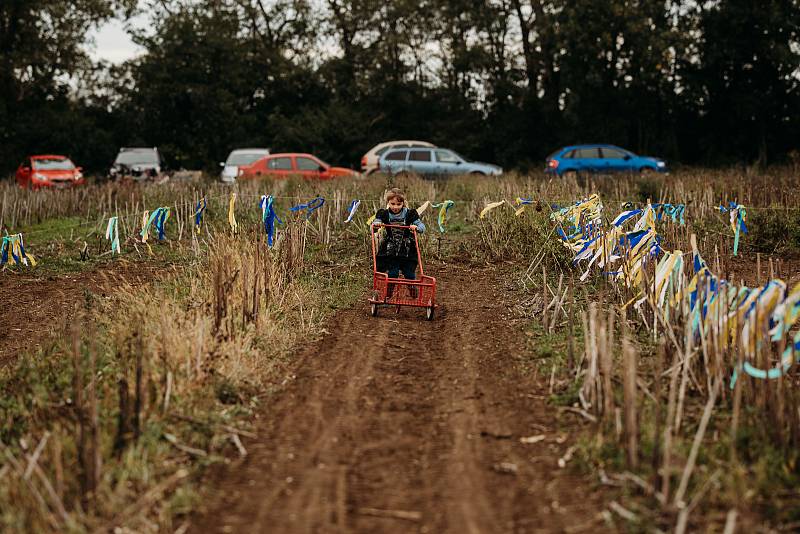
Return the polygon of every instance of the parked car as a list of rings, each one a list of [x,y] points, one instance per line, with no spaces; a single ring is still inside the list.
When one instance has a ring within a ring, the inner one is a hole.
[[[69,158],[59,155],[36,155],[25,158],[16,171],[16,180],[19,186],[30,189],[39,189],[45,187],[64,188],[84,184],[85,180],[83,176],[81,167],[76,167]]]
[[[365,175],[369,175],[377,171],[380,157],[389,150],[395,148],[432,148],[436,146],[426,141],[403,140],[380,143],[368,151],[361,159],[361,170]]]
[[[229,154],[225,162],[219,163],[222,168],[220,177],[223,182],[234,182],[239,173],[240,166],[248,166],[260,159],[270,154],[269,148],[244,148],[234,150]]]
[[[124,178],[129,178],[138,181],[151,180],[155,180],[163,176],[163,161],[157,148],[153,147],[148,148],[136,147],[122,147],[119,151],[109,172],[108,177],[113,180]]]
[[[547,157],[545,172],[562,176],[575,175],[579,173],[607,173],[626,172],[633,173],[668,172],[666,162],[658,158],[639,156],[629,151],[613,145],[599,144],[579,145],[564,147]]]
[[[310,179],[330,179],[338,177],[355,176],[359,174],[355,171],[347,168],[331,166],[313,155],[305,153],[281,153],[277,154],[271,154],[256,161],[249,165],[239,165],[239,177],[244,179],[262,177],[283,178],[291,176],[300,176]]]
[[[438,176],[468,174],[488,176],[494,176],[502,174],[502,168],[491,164],[469,161],[452,150],[441,148],[410,148],[406,149],[392,149],[384,153],[379,160],[379,167],[381,171],[394,175],[401,173],[414,173],[424,176]]]

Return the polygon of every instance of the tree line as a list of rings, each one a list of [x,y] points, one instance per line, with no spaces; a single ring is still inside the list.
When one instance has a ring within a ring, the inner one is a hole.
[[[332,163],[356,165],[364,152],[379,141],[401,138],[423,139],[458,150],[466,156],[522,170],[542,169],[544,156],[562,145],[586,142],[608,142],[684,164],[778,163],[800,146],[800,5],[797,0],[720,0],[705,2],[670,0],[100,0],[6,0],[0,4],[0,166],[5,175],[28,153],[67,153],[91,172],[106,169],[120,146],[158,146],[171,166],[212,169],[233,147],[252,146],[312,152]],[[146,11],[153,24],[133,36],[146,53],[119,66],[92,62],[86,52],[87,34],[113,17],[129,18]]]

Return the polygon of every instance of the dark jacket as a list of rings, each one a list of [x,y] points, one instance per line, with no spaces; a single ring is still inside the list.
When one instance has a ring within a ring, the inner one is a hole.
[[[388,258],[417,262],[417,252],[414,238],[411,229],[386,228],[386,234],[380,243],[377,254],[379,258]],[[405,220],[400,224],[404,226],[410,226],[420,218],[418,212],[413,209],[407,209]],[[376,220],[380,220],[383,224],[390,224],[390,215],[388,209],[380,209],[376,214]]]

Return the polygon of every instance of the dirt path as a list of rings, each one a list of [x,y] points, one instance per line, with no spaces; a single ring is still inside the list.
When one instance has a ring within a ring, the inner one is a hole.
[[[118,260],[112,263],[102,264],[91,270],[77,273],[57,275],[40,275],[29,273],[0,272],[0,355],[0,368],[10,363],[21,353],[34,350],[53,336],[60,335],[76,307],[83,302],[87,291],[104,298],[113,288],[126,281],[133,283],[143,280],[153,272],[153,266],[143,263]]]
[[[490,270],[476,273],[450,267],[438,270],[442,307],[434,322],[424,321],[422,312],[383,310],[380,318],[371,318],[364,305],[340,314],[329,335],[299,357],[296,378],[263,414],[258,438],[245,443],[249,456],[222,469],[207,482],[213,489],[203,512],[193,520],[193,532],[449,532],[464,533],[584,531],[595,527],[601,504],[586,482],[556,465],[570,443],[553,409],[545,404],[543,386],[521,371],[515,360],[524,346],[522,331],[510,318],[504,303],[510,296]],[[524,444],[520,437],[544,435],[542,442]]]

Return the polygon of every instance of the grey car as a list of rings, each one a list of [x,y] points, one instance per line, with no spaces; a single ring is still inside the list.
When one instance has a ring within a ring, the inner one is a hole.
[[[424,176],[443,176],[468,174],[486,176],[496,176],[502,174],[503,170],[499,166],[486,163],[469,161],[452,150],[441,148],[411,148],[407,149],[396,149],[384,153],[379,160],[379,170],[392,175],[403,173],[414,173]]]
[[[113,180],[124,178],[131,178],[137,181],[150,180],[154,180],[161,176],[163,171],[163,162],[160,153],[156,147],[122,147],[119,152],[107,176]]]

